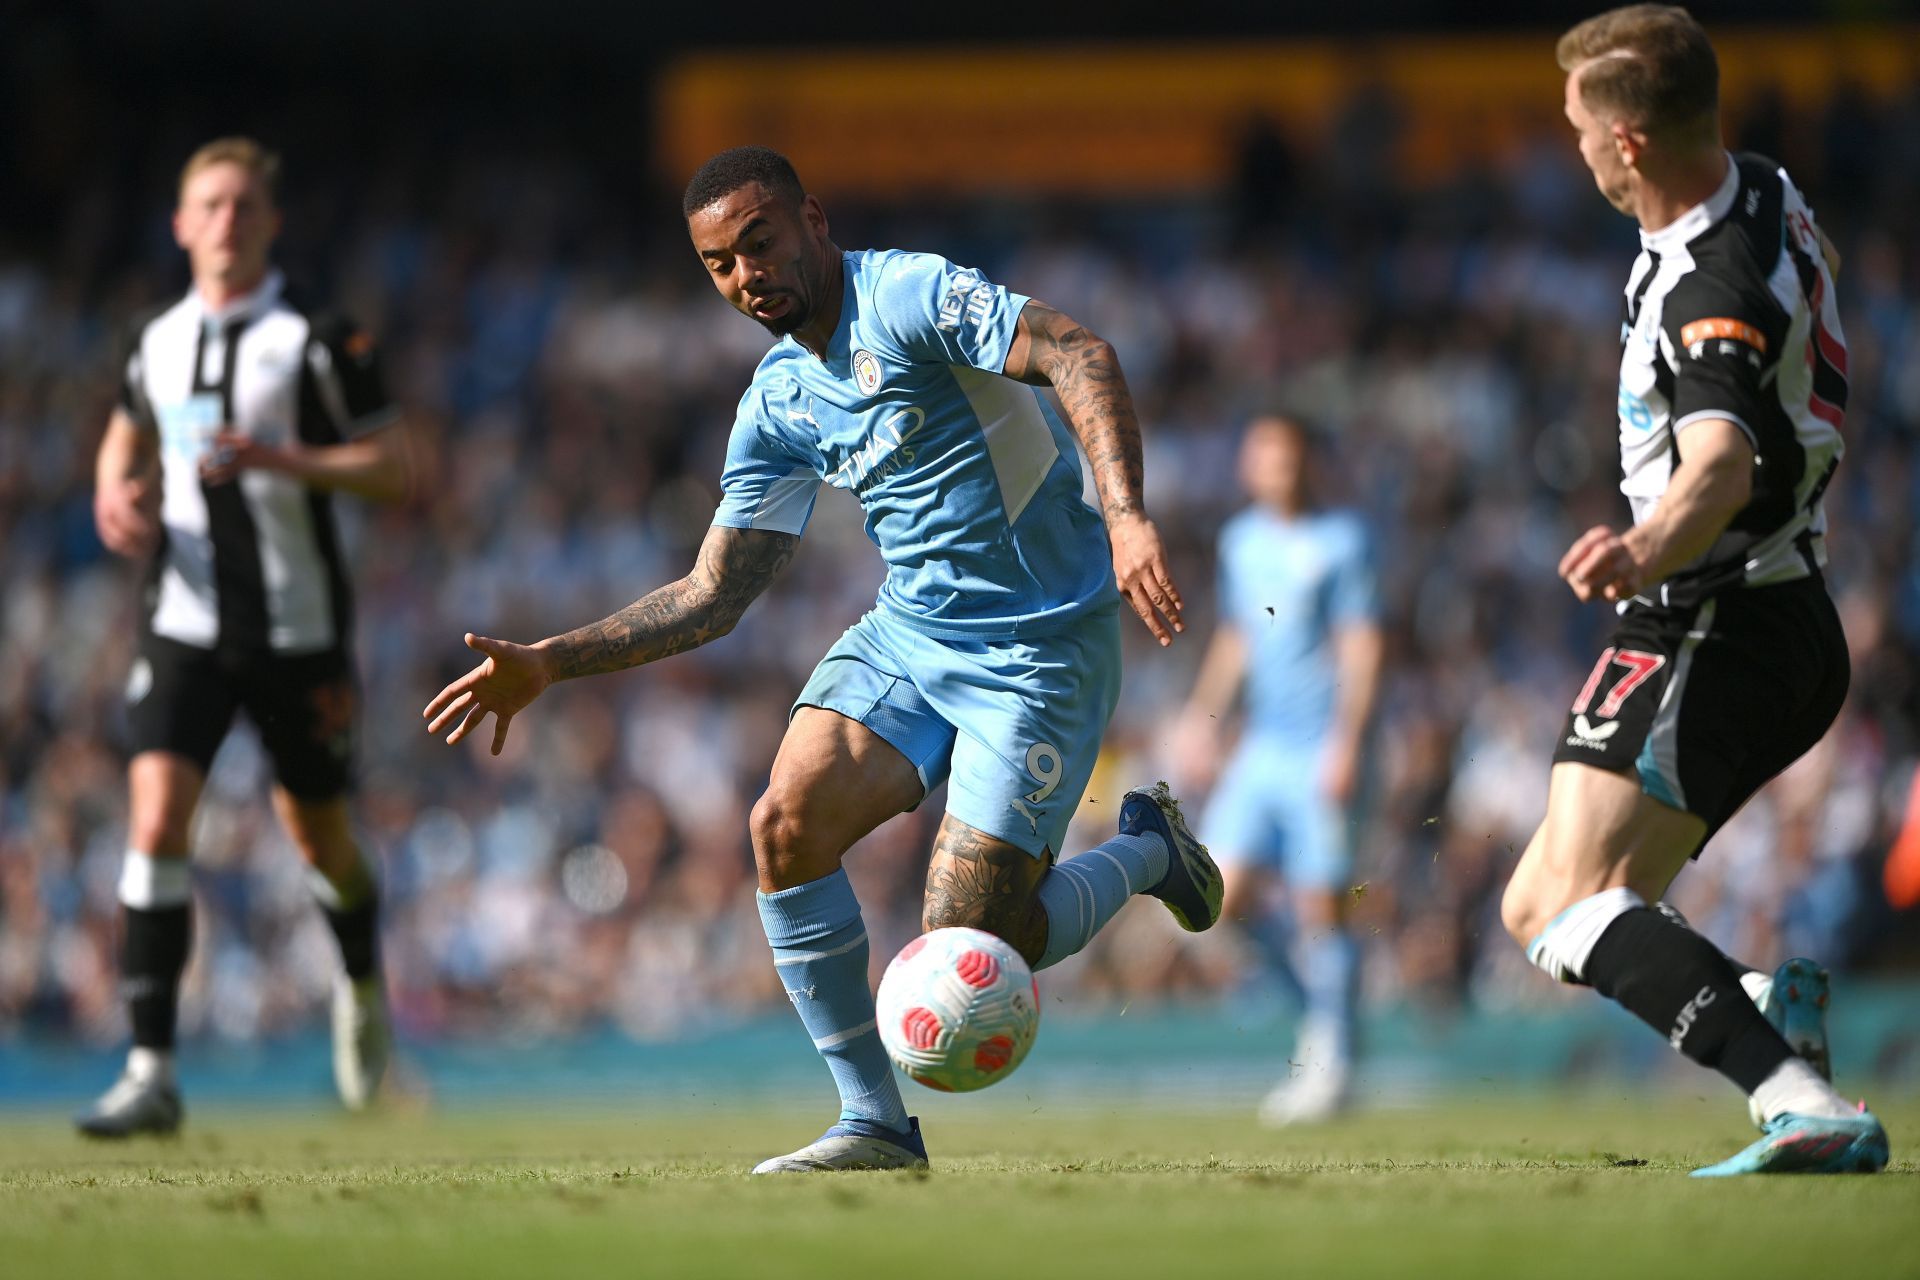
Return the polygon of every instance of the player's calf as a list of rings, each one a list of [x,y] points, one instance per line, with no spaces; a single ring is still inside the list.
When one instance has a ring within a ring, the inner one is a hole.
[[[1788,1044],[1749,999],[1737,968],[1706,939],[1647,905],[1630,889],[1615,888],[1579,901],[1558,914],[1528,946],[1529,959],[1559,980],[1593,986],[1663,1034],[1675,1050],[1729,1078],[1748,1094],[1764,1121],[1788,1114],[1836,1119],[1855,1112]]]
[[[1048,918],[1037,891],[1048,870],[1047,861],[948,816],[942,823],[929,868],[923,912],[923,928],[970,927],[990,932],[1012,944],[1031,965],[1039,962],[1048,940]]]

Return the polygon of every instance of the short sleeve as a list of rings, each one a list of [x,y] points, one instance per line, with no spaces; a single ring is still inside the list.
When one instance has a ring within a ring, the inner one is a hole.
[[[345,317],[332,316],[315,319],[309,351],[310,366],[321,391],[322,400],[343,437],[354,438],[390,425],[398,419],[400,413],[389,397],[379,352],[370,332]]]
[[[1349,534],[1335,568],[1332,583],[1332,614],[1336,625],[1362,625],[1378,622],[1381,611],[1373,541],[1365,525],[1355,518],[1349,527]]]
[[[884,262],[870,297],[879,325],[911,360],[969,366],[998,375],[1003,371],[1021,313],[1029,299],[988,280],[983,273],[930,254],[899,254]]]
[[[1243,606],[1238,589],[1238,575],[1236,571],[1236,556],[1237,542],[1234,523],[1230,522],[1221,529],[1216,542],[1215,597],[1221,621],[1236,624],[1243,622],[1240,613]]]
[[[144,323],[135,323],[123,334],[117,350],[118,393],[117,404],[144,431],[157,431],[157,423],[146,388],[145,359],[142,344],[145,327]]]
[[[1671,426],[1676,435],[1695,422],[1710,419],[1730,420],[1746,434],[1757,453],[1763,450],[1761,435],[1774,417],[1766,412],[1767,393],[1762,383],[1767,370],[1779,357],[1780,334],[1769,332],[1775,323],[1764,311],[1730,291],[1712,291],[1670,298],[1662,323],[1672,347],[1676,374]]]
[[[821,481],[812,461],[774,425],[758,388],[751,389],[742,400],[729,441],[721,484],[722,495],[712,523],[721,526],[802,534],[810,517]]]

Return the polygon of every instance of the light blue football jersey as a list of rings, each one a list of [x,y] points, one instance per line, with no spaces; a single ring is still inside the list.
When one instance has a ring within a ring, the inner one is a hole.
[[[729,444],[716,525],[802,533],[822,483],[853,491],[863,507],[867,533],[888,565],[878,605],[907,625],[936,638],[987,640],[1049,635],[1118,599],[1101,515],[1083,501],[1080,463],[1072,437],[1036,389],[1000,376],[1026,299],[936,255],[877,250],[844,253],[844,306],[825,359],[817,358],[788,335],[761,362],[739,407]]]
[[[1222,619],[1239,628],[1248,643],[1245,691],[1247,733],[1304,749],[1316,746],[1331,726],[1336,697],[1337,670],[1332,640],[1337,628],[1378,620],[1380,608],[1371,539],[1361,518],[1352,511],[1332,510],[1289,519],[1264,507],[1250,507],[1235,515],[1222,530],[1219,541],[1219,598]]]

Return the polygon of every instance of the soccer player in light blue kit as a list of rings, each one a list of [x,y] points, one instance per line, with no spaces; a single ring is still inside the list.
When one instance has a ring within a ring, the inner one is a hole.
[[[822,482],[854,493],[888,569],[876,606],[833,646],[801,693],[751,825],[762,917],[784,987],[841,1092],[841,1118],[818,1140],[755,1171],[924,1167],[927,1153],[878,1036],[861,912],[840,861],[852,844],[950,778],[949,803],[931,854],[924,927],[973,926],[1001,935],[1039,969],[1079,951],[1133,893],[1158,896],[1185,929],[1206,930],[1221,912],[1221,877],[1163,785],[1127,793],[1114,839],[1055,866],[1120,689],[1119,601],[1123,596],[1163,645],[1181,628],[1180,600],[1141,498],[1141,445],[1134,409],[1112,347],[1064,315],[932,254],[841,250],[830,240],[825,212],[777,152],[748,146],[716,155],[692,179],[682,205],[694,246],[721,296],[778,337],[741,400],[729,445],[721,503],[692,573],[599,622],[527,647],[468,634],[483,661],[428,704],[428,729],[455,743],[495,715],[494,752],[500,751],[512,717],[555,680],[624,669],[688,650],[726,634],[793,555]],[[1076,436],[1087,452],[1103,511],[1083,502]],[[1068,422],[1064,425],[1034,388],[1055,389]]]
[[[1359,949],[1345,919],[1354,809],[1362,747],[1378,689],[1383,650],[1371,539],[1358,513],[1315,504],[1312,442],[1300,422],[1277,414],[1253,420],[1243,438],[1239,472],[1252,503],[1224,526],[1218,543],[1219,619],[1178,730],[1180,761],[1195,778],[1210,773],[1237,696],[1244,690],[1245,724],[1239,743],[1213,791],[1204,827],[1225,871],[1226,916],[1242,926],[1266,969],[1297,984],[1306,1004],[1289,1077],[1265,1099],[1259,1114],[1270,1125],[1322,1120],[1344,1106],[1350,1088]],[[1274,905],[1276,882],[1284,883],[1291,911]]]

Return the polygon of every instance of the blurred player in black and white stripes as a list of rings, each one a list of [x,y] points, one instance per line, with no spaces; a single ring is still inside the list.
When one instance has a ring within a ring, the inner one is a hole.
[[[190,262],[193,285],[180,301],[136,325],[124,359],[121,396],[97,455],[96,522],[104,543],[121,556],[151,559],[144,623],[127,691],[131,737],[129,844],[118,889],[125,917],[122,965],[135,1043],[124,1075],[76,1123],[96,1137],[172,1131],[183,1116],[172,1056],[177,988],[191,945],[189,828],[208,768],[237,711],[245,709],[273,762],[273,807],[311,870],[316,897],[339,942],[343,963],[333,1004],[336,1082],[348,1107],[366,1106],[385,1066],[388,1032],[378,965],[376,887],[350,830],[348,800],[358,708],[351,644],[352,597],[331,506],[335,491],[388,501],[404,496],[410,479],[399,415],[386,396],[370,336],[350,323],[297,302],[268,257],[282,221],[274,200],[278,158],[250,139],[227,138],[202,146],[183,168],[172,227]]]
[[[1818,742],[1838,714],[1850,681],[1846,640],[1823,580],[1825,519],[1820,499],[1840,459],[1847,355],[1833,290],[1837,258],[1787,173],[1771,160],[1723,151],[1718,121],[1718,64],[1704,30],[1681,8],[1641,4],[1593,17],[1559,41],[1567,115],[1602,195],[1640,223],[1642,250],[1628,281],[1618,404],[1623,483],[1635,521],[1625,532],[1597,526],[1579,537],[1559,568],[1579,599],[1614,602],[1620,620],[1572,705],[1553,759],[1547,817],[1522,858],[1503,899],[1503,922],[1537,965],[1561,981],[1591,985],[1655,1027],[1680,1052],[1728,1077],[1745,1092],[1764,1136],[1730,1159],[1696,1172],[1706,1176],[1787,1171],[1875,1171],[1888,1161],[1887,1133],[1869,1111],[1838,1096],[1826,1078],[1826,974],[1812,961],[1788,960],[1770,978],[1731,961],[1659,901],[1676,874],[1760,787]]]

